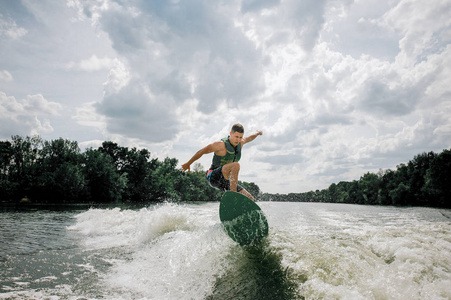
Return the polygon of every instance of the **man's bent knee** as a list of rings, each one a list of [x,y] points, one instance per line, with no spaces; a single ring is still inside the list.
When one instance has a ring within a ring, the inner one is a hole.
[[[240,170],[240,164],[237,162],[233,162],[228,164],[227,164],[223,166],[222,171],[223,169],[223,174],[225,175],[230,172],[233,171],[235,172]]]
[[[237,177],[240,170],[240,166],[238,162],[233,162],[223,166],[222,171],[224,178],[228,180],[231,179],[236,179],[234,180],[238,179],[234,177]]]
[[[240,167],[240,164],[237,162],[233,162],[231,163],[230,163],[232,168],[234,169],[238,169],[239,171]]]

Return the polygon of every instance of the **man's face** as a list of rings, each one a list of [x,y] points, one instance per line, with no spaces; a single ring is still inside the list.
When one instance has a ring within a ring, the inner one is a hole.
[[[229,139],[231,144],[235,147],[242,141],[244,133],[234,132],[230,132],[230,137]]]

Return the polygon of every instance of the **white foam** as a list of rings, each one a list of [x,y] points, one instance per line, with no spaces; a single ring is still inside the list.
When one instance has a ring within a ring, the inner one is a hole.
[[[302,211],[301,204],[285,204],[293,208],[283,210],[288,213],[283,218],[273,218],[270,214],[269,221],[272,225],[273,235],[272,243],[283,255],[285,265],[293,270],[299,277],[307,279],[299,284],[301,294],[309,299],[451,299],[451,228],[451,222],[430,222],[425,220],[422,209],[406,209],[346,206],[330,208],[323,206],[304,204]],[[310,216],[315,220],[308,224]]]
[[[80,232],[84,237],[83,244],[87,249],[104,249],[114,247],[124,247],[128,249],[129,255],[121,258],[107,260],[113,267],[103,276],[105,283],[113,293],[110,298],[136,298],[145,297],[151,299],[202,299],[211,292],[216,277],[221,275],[227,266],[226,259],[227,249],[234,245],[232,241],[226,237],[220,225],[217,215],[218,204],[210,204],[199,206],[172,205],[167,203],[138,211],[113,209],[109,210],[102,210],[96,209],[88,211],[77,216],[77,223],[69,229]]]
[[[291,277],[296,280],[300,294],[307,299],[451,299],[451,222],[441,219],[436,210],[386,208],[361,206],[294,203],[260,203],[270,226],[269,238],[271,250],[281,255],[282,268],[289,268]],[[77,216],[77,223],[69,229],[80,234],[84,248],[102,250],[111,267],[101,273],[102,298],[113,299],[203,299],[214,291],[215,280],[224,276],[230,280],[229,267],[232,261],[236,268],[240,261],[237,256],[244,255],[241,249],[225,235],[219,223],[217,202],[201,205],[183,205],[165,204],[138,210],[91,210]],[[122,249],[114,256],[114,247]],[[232,280],[229,284],[237,284]]]
[[[228,240],[220,240],[215,237],[222,234],[220,226],[215,226],[207,230],[203,229],[188,232],[184,231],[172,232],[161,237],[153,243],[144,246],[135,252],[130,260],[123,261],[115,265],[107,276],[106,281],[112,289],[118,291],[120,295],[127,293],[144,296],[153,299],[201,299],[210,293],[216,276],[220,275],[222,268],[221,261],[224,265]]]
[[[89,249],[98,249],[134,245],[142,243],[146,243],[160,236],[173,231],[180,230],[190,230],[195,226],[194,219],[192,215],[192,209],[182,206],[170,204],[161,205],[142,209],[138,211],[130,210],[122,210],[118,208],[110,209],[92,209],[77,216],[77,223],[69,228],[69,230],[77,231],[84,236],[83,244]]]

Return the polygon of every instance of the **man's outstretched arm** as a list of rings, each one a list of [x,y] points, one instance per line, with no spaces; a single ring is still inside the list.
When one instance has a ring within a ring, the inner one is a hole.
[[[243,138],[242,143],[243,145],[252,141],[258,136],[263,134],[261,130],[260,130],[255,133],[249,136]]]
[[[182,165],[182,170],[183,172],[187,171],[190,172],[190,165],[194,162],[198,160],[200,158],[205,154],[211,153],[217,151],[221,145],[222,144],[224,143],[220,142],[216,142],[211,144],[210,144],[196,152],[193,156],[189,161]]]

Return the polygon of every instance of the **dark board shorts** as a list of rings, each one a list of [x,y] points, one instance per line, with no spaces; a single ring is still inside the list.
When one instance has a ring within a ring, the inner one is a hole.
[[[210,185],[213,187],[223,191],[229,191],[230,189],[230,181],[224,178],[222,171],[222,166],[219,167],[213,170],[208,170],[206,176],[207,179]],[[239,192],[244,189],[241,185],[237,184],[237,192]]]

